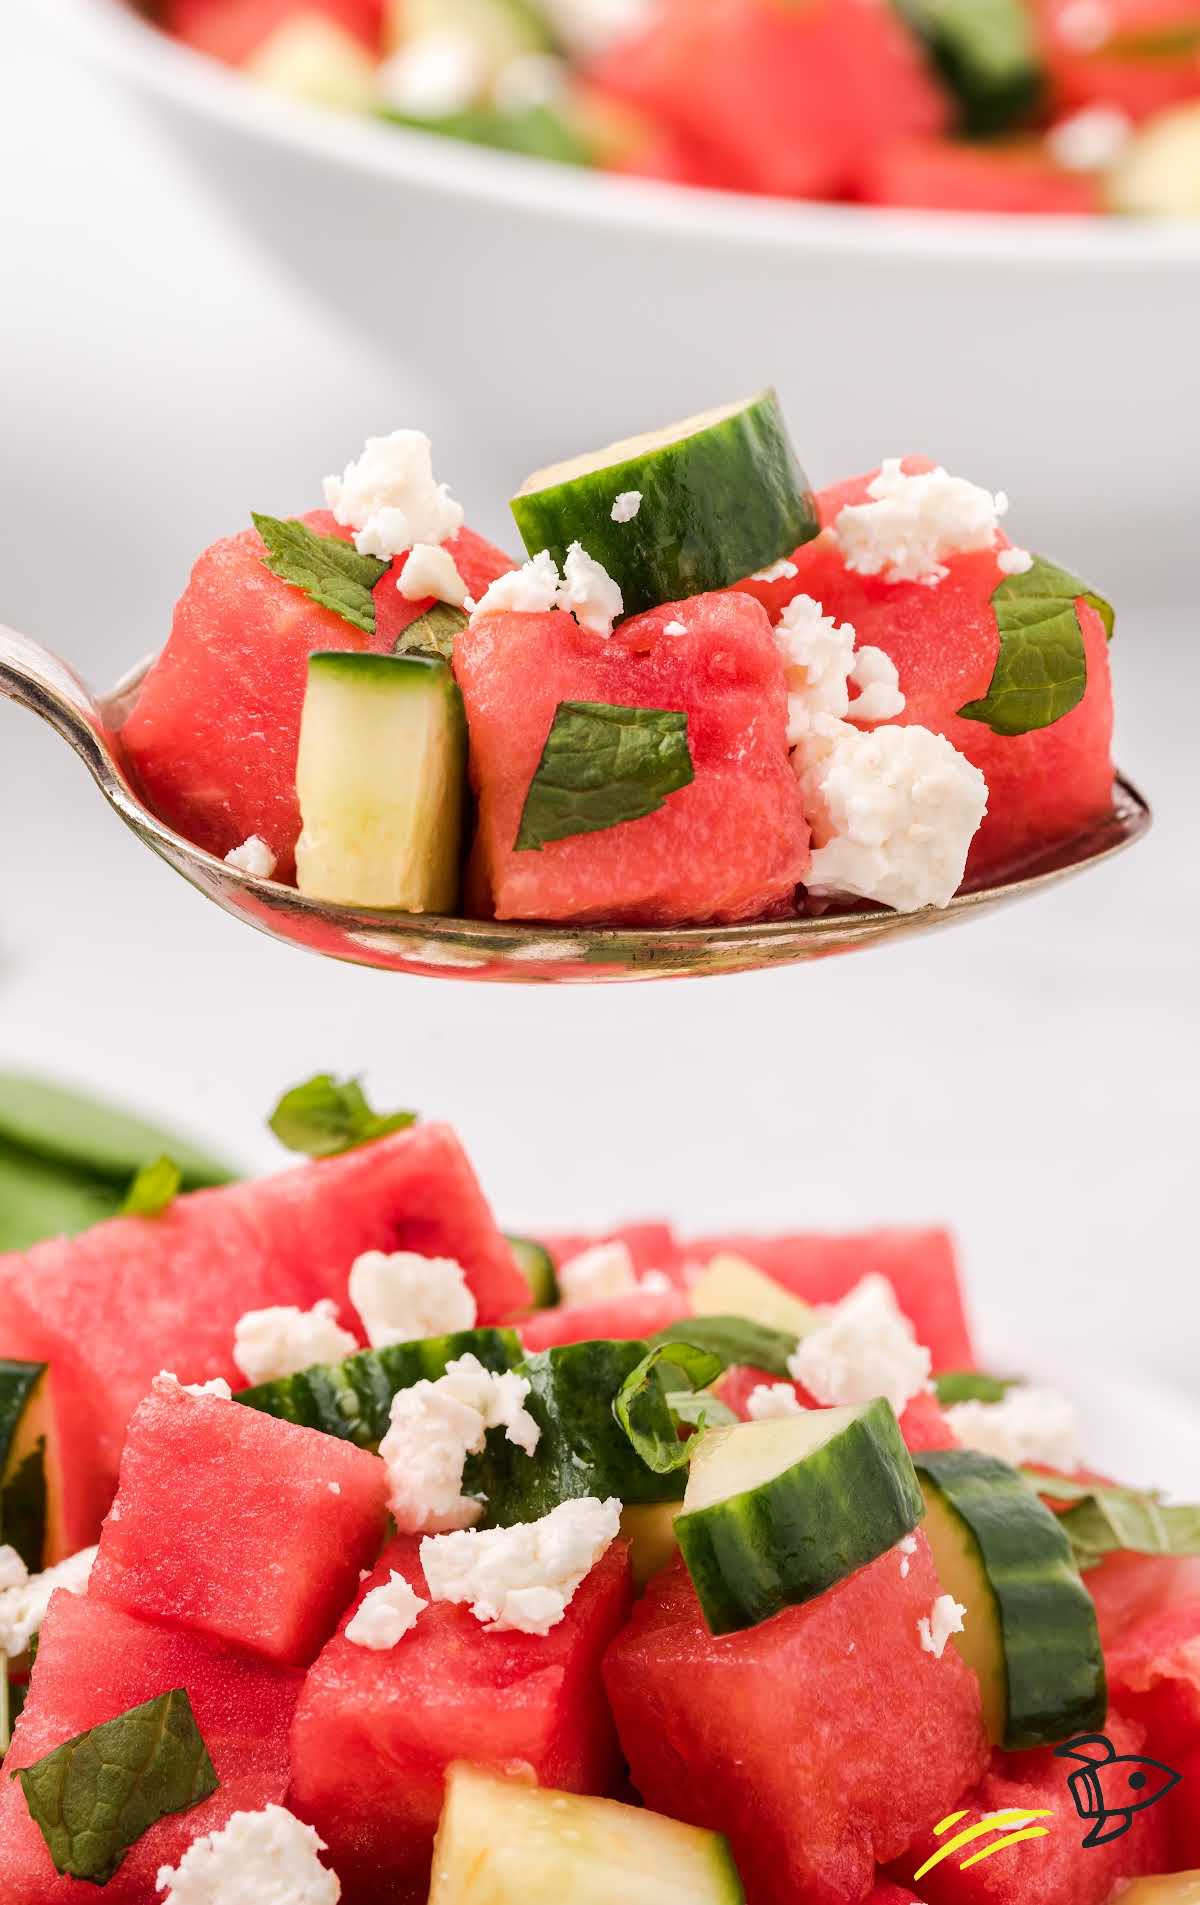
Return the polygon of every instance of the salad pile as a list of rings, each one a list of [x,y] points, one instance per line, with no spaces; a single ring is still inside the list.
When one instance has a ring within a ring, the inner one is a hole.
[[[754,920],[870,902],[905,912],[946,906],[964,882],[994,883],[1101,827],[1112,809],[1110,606],[1074,574],[1005,535],[1007,499],[922,458],[887,459],[877,471],[813,492],[771,391],[533,474],[511,502],[528,558],[521,566],[465,526],[463,509],[434,474],[428,438],[408,429],[377,438],[324,488],[327,508],[290,520],[265,515],[199,557],[164,650],[148,671],[119,735],[128,770],[149,805],[177,832],[251,876],[293,883],[320,902],[510,920],[658,925]]]
[[[485,146],[631,175],[758,194],[984,212],[1177,214],[1200,212],[1200,6],[1193,0],[764,0],[162,0],[156,14],[171,33],[276,91]]]
[[[162,1158],[140,1169],[123,1214],[0,1260],[0,1646],[5,1654],[0,1896],[16,1905],[107,1899],[114,1905],[612,1905],[985,1905],[1036,1898],[1044,1905],[1185,1905],[1200,1884],[1200,1514],[1087,1471],[1068,1398],[977,1367],[951,1242],[942,1230],[683,1237],[661,1222],[590,1236],[505,1237],[452,1131],[371,1108],[358,1085],[321,1075],[285,1095],[271,1126],[309,1161],[275,1178],[183,1192]]]

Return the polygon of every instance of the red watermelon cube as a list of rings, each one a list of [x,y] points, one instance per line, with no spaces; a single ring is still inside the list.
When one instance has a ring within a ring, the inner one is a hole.
[[[934,1395],[920,1391],[910,1399],[898,1422],[907,1447],[914,1452],[960,1447],[960,1441]],[[759,1386],[780,1384],[781,1378],[751,1367],[738,1365],[729,1368],[715,1387],[719,1399],[741,1419],[749,1419],[749,1398]],[[823,1406],[798,1383],[788,1383],[801,1407],[808,1409]]]
[[[988,1764],[978,1683],[951,1646],[938,1660],[922,1649],[917,1625],[941,1592],[928,1545],[920,1535],[905,1577],[891,1551],[826,1594],[743,1632],[716,1638],[709,1633],[682,1559],[652,1580],[627,1627],[610,1649],[604,1670],[610,1701],[635,1785],[650,1808],[726,1833],[752,1905],[855,1905],[869,1894],[877,1865],[897,1857],[929,1819],[939,1819]]]
[[[567,1343],[600,1340],[634,1340],[646,1338],[692,1314],[690,1301],[682,1291],[673,1289],[665,1292],[639,1291],[600,1303],[561,1306],[540,1311],[519,1324],[519,1335],[528,1354]]]
[[[986,144],[935,137],[908,137],[865,153],[857,178],[857,197],[876,205],[980,213],[1095,215],[1106,210],[1099,174],[1068,169],[1056,162],[1043,141],[1030,137]]]
[[[130,1421],[116,1500],[103,1529],[89,1591],[132,1614],[250,1651],[283,1666],[307,1666],[325,1642],[356,1590],[360,1569],[374,1565],[386,1528],[387,1471],[378,1457],[347,1443],[211,1396],[194,1397],[175,1384],[158,1383]]]
[[[493,614],[477,621],[457,639],[454,663],[470,726],[472,780],[480,801],[474,875],[497,917],[658,924],[749,919],[790,904],[809,863],[808,832],[786,743],[787,699],[783,666],[766,614],[737,593],[714,593],[631,618],[607,638],[582,628],[565,612]],[[566,701],[685,711],[694,778],[651,814],[519,852],[515,848],[523,807],[559,704]],[[682,622],[685,633],[667,634],[668,625]]]
[[[322,17],[361,40],[372,53],[379,49],[382,0],[168,0],[163,10],[163,26],[195,49],[236,67],[244,64],[282,27],[302,15]]]
[[[626,1543],[614,1543],[581,1585],[562,1621],[545,1636],[485,1631],[467,1608],[443,1602],[429,1605],[393,1650],[373,1653],[337,1634],[310,1669],[294,1719],[291,1806],[325,1838],[343,1886],[343,1905],[371,1905],[427,1878],[448,1765],[458,1759],[531,1773],[542,1786],[597,1795],[612,1790],[620,1759],[601,1681],[601,1656],[629,1613],[632,1595]],[[362,1592],[387,1581],[396,1570],[423,1599],[428,1594],[415,1537],[393,1541]]]
[[[158,1897],[154,1880],[159,1866],[176,1864],[194,1837],[221,1829],[233,1813],[284,1802],[288,1778],[287,1736],[303,1676],[213,1645],[195,1635],[143,1622],[92,1595],[80,1597],[61,1591],[54,1596],[43,1626],[30,1692],[3,1765],[5,1776],[33,1763],[69,1739],[165,1692],[185,1688],[220,1783],[216,1792],[192,1809],[162,1818],[137,1841],[102,1892],[87,1883],[56,1875],[44,1838],[30,1816],[20,1784],[0,1778],[0,1897],[9,1905],[64,1905],[103,1898],[104,1905],[148,1905]]]
[[[1119,1558],[1146,1575],[1149,1592],[1143,1605],[1132,1617],[1117,1623],[1100,1615],[1112,1704],[1145,1728],[1149,1753],[1176,1767],[1186,1754],[1200,1750],[1200,1578],[1200,1562],[1184,1558],[1123,1556]],[[1101,1602],[1104,1590],[1094,1591]]]

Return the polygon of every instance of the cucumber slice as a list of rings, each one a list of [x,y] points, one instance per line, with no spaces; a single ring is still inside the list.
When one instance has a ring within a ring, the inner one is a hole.
[[[1121,1905],[1200,1905],[1200,1871],[1194,1870],[1138,1880],[1121,1889],[1119,1896]]]
[[[813,1599],[879,1556],[917,1526],[923,1511],[921,1492],[894,1414],[885,1398],[858,1407],[825,1409],[708,1432],[701,1438],[691,1463],[682,1514],[675,1524],[676,1535],[711,1632],[720,1634],[756,1625],[787,1607]]]
[[[626,615],[741,581],[816,536],[819,526],[815,501],[791,444],[775,392],[770,389],[750,399],[694,416],[674,425],[538,471],[526,481],[510,506],[530,556],[547,548],[560,565],[577,539],[620,585]],[[642,497],[636,515],[614,523],[612,512],[618,496],[632,492]]]
[[[722,1254],[713,1259],[691,1291],[693,1311],[697,1316],[737,1316],[798,1337],[814,1328],[820,1319],[815,1308],[796,1297],[744,1259],[732,1254]]]
[[[434,1850],[431,1905],[573,1905],[699,1905],[741,1905],[745,1895],[725,1841],[720,1835],[615,1801],[551,1791],[502,1779],[460,1762],[449,1769],[445,1802]]]
[[[319,1366],[239,1392],[234,1399],[247,1407],[375,1450],[388,1430],[392,1397],[423,1379],[435,1380],[445,1373],[448,1362],[470,1352],[487,1368],[500,1374],[519,1363],[524,1352],[513,1330],[485,1328],[359,1352],[340,1363]]]
[[[300,11],[270,34],[244,64],[244,72],[257,83],[285,97],[334,110],[370,113],[378,95],[375,61],[358,37],[317,11]]]
[[[302,893],[322,900],[411,912],[452,913],[458,905],[465,798],[467,735],[460,694],[448,663],[430,656],[322,652],[310,656],[296,780],[304,827],[297,846],[297,881]]]
[[[919,1453],[913,1459],[925,1501],[923,1528],[931,1544],[942,1588],[969,1609],[964,1631],[952,1639],[980,1682],[986,1724],[992,1741],[1008,1749],[1040,1747],[1102,1726],[1106,1709],[1106,1678],[1094,1606],[1074,1564],[1068,1539],[1054,1516],[1011,1466],[988,1455],[966,1449]]]
[[[560,1300],[554,1260],[548,1251],[534,1239],[510,1235],[507,1240],[530,1287],[533,1306],[537,1308],[553,1307]]]
[[[635,1587],[640,1591],[654,1575],[658,1573],[674,1559],[679,1550],[674,1525],[682,1510],[682,1502],[671,1501],[654,1504],[626,1506],[621,1514],[620,1535],[631,1542],[631,1565]]]
[[[897,0],[898,10],[914,30],[957,105],[961,130],[970,138],[995,135],[1030,117],[1041,101],[1046,77],[1038,46],[1033,14],[1026,0]]]
[[[137,1169],[165,1153],[179,1166],[185,1189],[228,1183],[235,1176],[228,1166],[171,1129],[143,1119],[93,1095],[46,1080],[17,1073],[0,1073],[0,1142],[44,1160],[76,1168],[80,1173],[111,1181],[123,1196]]]
[[[46,1364],[0,1361],[0,1542],[15,1548],[31,1574],[40,1572],[46,1564],[52,1530],[48,1474],[49,1408]]]
[[[1135,215],[1162,216],[1192,216],[1200,213],[1200,103],[1192,102],[1158,114],[1139,127],[1109,175],[1108,196],[1114,210]]]

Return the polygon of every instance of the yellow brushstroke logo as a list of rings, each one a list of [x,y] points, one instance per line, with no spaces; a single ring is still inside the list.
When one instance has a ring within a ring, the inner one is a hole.
[[[920,1880],[935,1867],[973,1843],[995,1833],[1001,1835],[960,1862],[959,1869],[965,1870],[1012,1846],[1048,1835],[1049,1827],[1032,1823],[1036,1820],[1053,1818],[1053,1809],[1012,1808],[991,1813],[950,1837],[914,1874],[914,1883]],[[940,1838],[968,1816],[967,1811],[961,1810],[948,1815],[934,1827],[934,1836]]]

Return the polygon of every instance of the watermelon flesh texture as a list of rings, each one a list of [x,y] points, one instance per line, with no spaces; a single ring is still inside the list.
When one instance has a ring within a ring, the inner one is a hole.
[[[636,1787],[649,1807],[727,1834],[751,1905],[855,1905],[870,1893],[877,1865],[894,1859],[929,1819],[939,1819],[988,1764],[978,1685],[951,1646],[939,1661],[921,1649],[917,1624],[940,1592],[928,1544],[920,1534],[905,1578],[892,1551],[820,1597],[747,1631],[718,1638],[711,1637],[681,1558],[651,1581],[629,1625],[608,1652],[605,1674],[612,1709]]]
[[[116,1501],[102,1531],[89,1591],[132,1614],[256,1653],[278,1665],[305,1666],[315,1657],[355,1592],[360,1569],[374,1565],[386,1528],[387,1471],[379,1457],[336,1439],[217,1398],[155,1388],[129,1424]]]
[[[751,919],[792,904],[795,886],[809,866],[808,832],[786,744],[787,701],[783,665],[765,614],[736,593],[714,593],[660,608],[622,624],[609,639],[585,630],[563,611],[491,615],[464,631],[456,643],[454,663],[470,727],[471,771],[479,806],[473,886],[488,895],[496,917],[654,924]],[[514,851],[522,810],[558,706],[564,700],[685,711],[695,778],[651,814],[532,850]],[[663,632],[675,620],[687,627],[683,636]]]
[[[370,52],[378,52],[381,29],[381,0],[169,0],[163,11],[163,25],[198,51],[234,66],[245,64],[278,29],[304,14],[321,16],[361,40]]]
[[[622,1243],[628,1249],[638,1277],[653,1271],[666,1276],[676,1285],[683,1287],[685,1282],[685,1260],[681,1245],[671,1225],[660,1221],[644,1221],[601,1232],[540,1234],[539,1240],[552,1257],[557,1268],[584,1252],[601,1244]]]
[[[626,1544],[617,1542],[586,1577],[560,1623],[546,1636],[486,1632],[467,1608],[436,1602],[421,1613],[414,1628],[389,1652],[371,1652],[338,1635],[326,1646],[307,1676],[293,1726],[291,1807],[314,1825],[329,1846],[331,1862],[342,1880],[344,1905],[372,1905],[426,1879],[448,1765],[458,1759],[531,1773],[541,1785],[582,1793],[606,1794],[618,1779],[619,1755],[600,1676],[603,1653],[628,1616],[633,1598]],[[400,1537],[388,1547],[363,1593],[399,1572],[423,1599],[428,1595],[416,1538]]]
[[[1118,108],[1136,120],[1200,95],[1200,40],[1196,0],[1105,0],[1098,17],[1100,44],[1080,42],[1077,13],[1072,17],[1070,0],[1036,0],[1044,51],[1057,107],[1067,113],[1095,104]]]
[[[127,759],[148,805],[178,833],[220,858],[255,834],[276,854],[278,880],[294,878],[294,850],[301,824],[295,785],[298,746],[309,654],[317,650],[391,652],[399,633],[431,604],[405,600],[394,585],[403,556],[383,575],[374,592],[378,625],[372,637],[275,576],[264,564],[265,546],[255,529],[215,542],[198,560],[175,612],[170,638],[149,672],[120,736]],[[472,595],[513,566],[502,553],[465,528],[447,543]],[[315,510],[301,519],[320,535],[352,540],[328,512]]]
[[[45,1841],[28,1812],[20,1784],[0,1779],[0,1897],[11,1905],[145,1905],[158,1898],[155,1881],[159,1866],[177,1863],[194,1837],[221,1829],[234,1812],[283,1803],[288,1777],[287,1736],[303,1676],[212,1645],[193,1635],[145,1623],[91,1595],[80,1597],[61,1591],[54,1596],[42,1628],[31,1688],[3,1768],[6,1775],[33,1763],[69,1739],[165,1692],[185,1688],[220,1783],[215,1793],[192,1809],[160,1819],[135,1843],[105,1888],[56,1874]]]
[[[1108,1671],[1110,1698],[1114,1707],[1146,1729],[1148,1753],[1177,1768],[1183,1756],[1200,1749],[1200,1558],[1116,1554],[1083,1577],[1095,1600]]]
[[[935,1397],[924,1391],[911,1398],[899,1419],[899,1425],[907,1447],[913,1452],[960,1447],[959,1439]],[[786,1380],[770,1373],[746,1366],[737,1365],[728,1369],[714,1388],[718,1398],[741,1419],[749,1419],[749,1399],[754,1390],[761,1385],[774,1385]],[[800,1383],[789,1383],[801,1407],[807,1409],[823,1407]]]
[[[772,1236],[738,1233],[705,1237],[686,1243],[687,1258],[705,1264],[717,1255],[729,1253],[744,1258],[799,1297],[813,1304],[833,1304],[849,1293],[863,1277],[875,1271],[891,1282],[899,1307],[910,1318],[919,1341],[931,1351],[934,1370],[974,1368],[976,1360],[969,1329],[953,1238],[941,1228],[889,1228],[850,1234],[795,1233]]]
[[[981,213],[1087,216],[1105,210],[1100,175],[1069,170],[1056,163],[1044,143],[1032,138],[987,145],[941,138],[911,137],[867,152],[859,169],[856,196],[876,205]]]
[[[665,1292],[638,1292],[598,1304],[555,1307],[537,1313],[517,1326],[527,1354],[568,1343],[601,1340],[636,1340],[646,1338],[692,1314],[690,1301],[682,1291],[672,1290]]]

